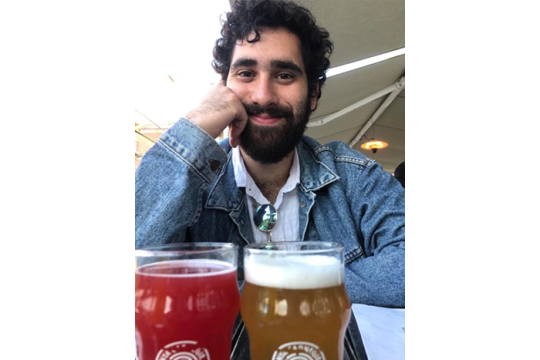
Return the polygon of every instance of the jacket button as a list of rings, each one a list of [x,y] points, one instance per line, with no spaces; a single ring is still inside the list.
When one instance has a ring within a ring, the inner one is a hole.
[[[210,159],[209,161],[210,165],[212,171],[216,171],[220,169],[221,165],[220,161],[214,159]]]

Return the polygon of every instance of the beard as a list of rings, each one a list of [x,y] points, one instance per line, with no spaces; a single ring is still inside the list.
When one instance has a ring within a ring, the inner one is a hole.
[[[255,104],[251,104],[243,103],[248,115],[258,115],[264,113],[276,118],[284,118],[284,123],[276,126],[261,126],[248,121],[246,127],[240,135],[240,145],[245,152],[254,160],[263,164],[272,164],[277,163],[287,156],[297,146],[301,139],[305,130],[311,111],[308,97],[303,101],[301,101],[297,108],[297,113],[296,117],[292,107],[281,107],[277,105],[270,105],[265,107]]]

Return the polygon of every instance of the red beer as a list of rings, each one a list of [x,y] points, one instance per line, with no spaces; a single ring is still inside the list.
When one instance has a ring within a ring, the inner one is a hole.
[[[155,262],[141,266],[136,270],[135,285],[135,319],[138,360],[174,360],[179,359],[208,360],[230,360],[231,335],[233,324],[238,313],[240,300],[236,279],[236,267],[229,262],[212,259],[184,259]]]

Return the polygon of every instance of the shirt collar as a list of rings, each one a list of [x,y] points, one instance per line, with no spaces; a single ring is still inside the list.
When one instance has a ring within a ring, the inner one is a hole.
[[[327,146],[322,146],[314,139],[305,136],[296,149],[298,154],[300,178],[300,184],[299,189],[305,193],[317,191],[325,186],[338,180],[339,176],[335,172],[334,164],[336,160],[331,148]],[[245,193],[238,188],[235,178],[235,173],[232,158],[232,149],[227,138],[219,143],[228,155],[227,161],[216,178],[212,183],[209,188],[208,198],[205,205],[206,209],[220,209],[230,211],[236,211],[242,208]],[[328,165],[324,164],[328,161]],[[356,159],[352,157],[349,159]]]
[[[232,162],[234,170],[235,180],[238,187],[246,187],[247,181],[246,173],[248,174],[242,157],[239,150],[238,146],[232,149]]]
[[[232,161],[234,169],[235,180],[238,188],[244,187],[252,191],[246,190],[247,194],[251,196],[259,203],[268,203],[256,185],[250,174],[248,172],[238,147],[232,149]],[[287,181],[282,188],[278,197],[280,198],[276,203],[280,202],[283,193],[289,192],[295,189],[300,182],[300,167],[298,154],[296,148],[294,150],[293,160]]]

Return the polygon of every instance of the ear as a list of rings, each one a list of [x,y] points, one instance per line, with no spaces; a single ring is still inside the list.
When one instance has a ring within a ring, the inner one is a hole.
[[[316,87],[312,93],[310,99],[311,103],[310,104],[311,111],[314,111],[317,107],[318,98],[319,86],[320,86],[318,82],[316,85]]]

